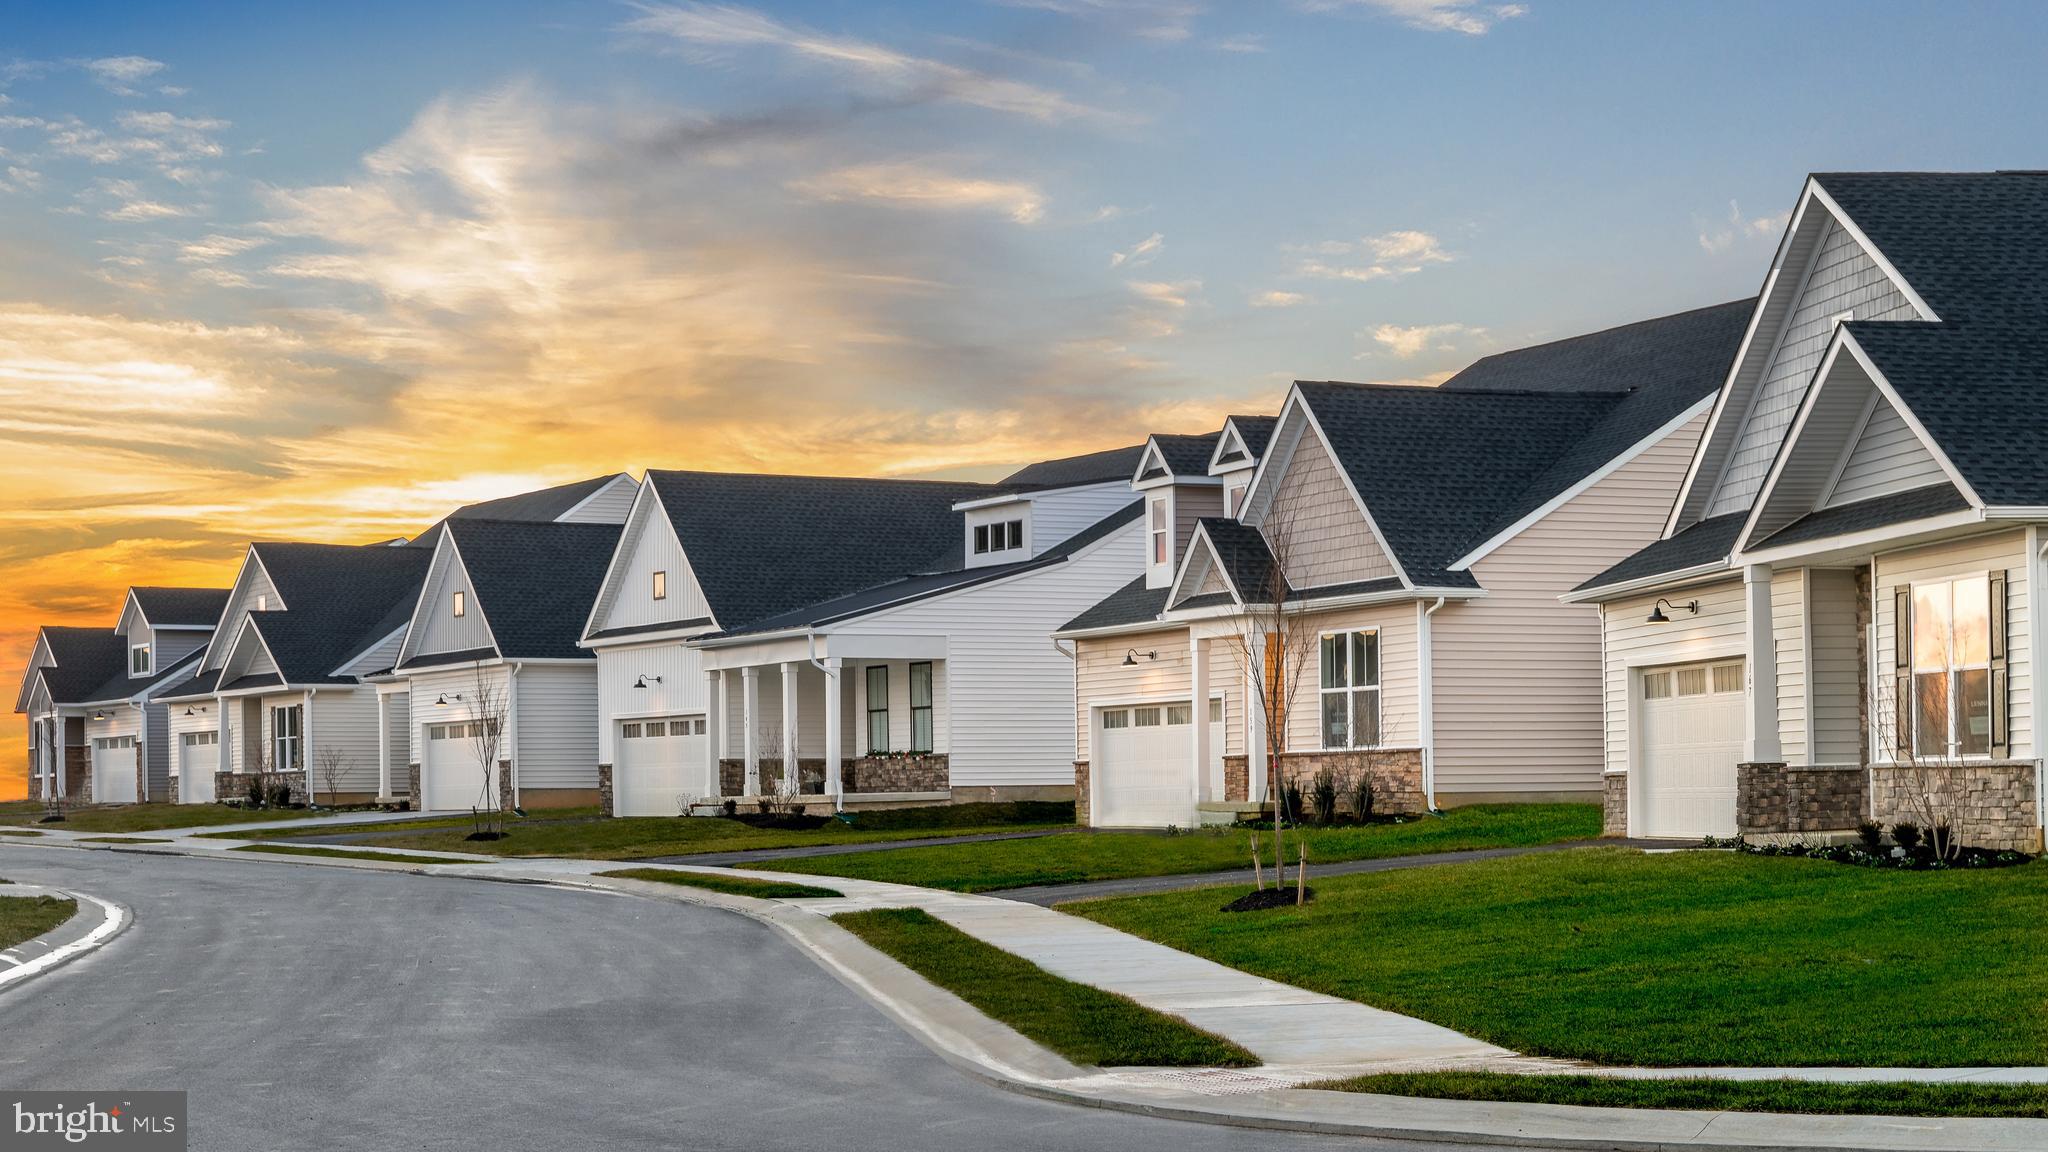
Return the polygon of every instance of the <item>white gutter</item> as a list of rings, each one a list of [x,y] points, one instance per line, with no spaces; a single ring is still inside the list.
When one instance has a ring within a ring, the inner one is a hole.
[[[1728,559],[1724,559],[1608,585],[1560,594],[1558,598],[1563,603],[1598,603],[1653,590],[1665,590],[1682,585],[1703,582],[1712,577],[1737,577],[1741,573],[1729,566]]]
[[[1433,647],[1431,639],[1430,619],[1447,601],[1447,597],[1439,596],[1434,603],[1421,611],[1418,644],[1419,718],[1419,742],[1422,746],[1422,784],[1427,808],[1433,813],[1439,810],[1434,798],[1435,769],[1434,760],[1433,687]]]
[[[518,696],[516,686],[517,676],[526,661],[510,663],[507,680],[507,714],[506,721],[511,780],[512,800],[515,810],[521,806],[519,771],[517,709]]]

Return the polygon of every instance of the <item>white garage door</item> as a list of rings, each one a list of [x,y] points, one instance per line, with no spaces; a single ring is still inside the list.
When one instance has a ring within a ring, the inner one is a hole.
[[[705,720],[701,717],[670,717],[622,722],[620,728],[613,777],[615,815],[624,816],[674,816],[680,814],[685,798],[698,798],[703,791],[705,760]]]
[[[498,792],[494,771],[489,781],[485,779],[479,759],[479,748],[474,732],[480,721],[427,725],[422,767],[422,808],[436,811],[467,811],[496,806]]]
[[[1644,670],[1640,675],[1638,712],[1643,743],[1636,770],[1642,773],[1637,802],[1637,834],[1654,837],[1734,836],[1736,829],[1736,765],[1742,757],[1745,727],[1744,667],[1740,660]]]
[[[132,735],[94,738],[92,754],[94,777],[93,800],[98,803],[135,803],[139,801],[137,769],[136,738]]]
[[[179,779],[178,798],[181,803],[209,803],[215,799],[215,775],[218,765],[218,730],[182,733],[177,751]]]
[[[1196,821],[1190,760],[1192,753],[1192,710],[1187,702],[1102,709],[1097,727],[1098,738],[1092,770],[1096,774],[1091,824],[1109,827],[1192,827]],[[1223,728],[1219,716],[1211,725],[1212,776],[1220,780]]]

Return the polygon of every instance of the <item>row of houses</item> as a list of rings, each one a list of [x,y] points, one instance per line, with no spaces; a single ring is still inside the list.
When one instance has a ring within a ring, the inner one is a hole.
[[[598,803],[611,815],[670,815],[780,795],[850,806],[1069,796],[1092,825],[1177,826],[1236,818],[1280,783],[1322,774],[1394,811],[1516,800],[1601,800],[1610,833],[1662,837],[1845,830],[1862,821],[1945,820],[1990,847],[2040,844],[2044,694],[2030,680],[2045,628],[2029,605],[2048,544],[2048,361],[2043,339],[2048,173],[1816,174],[1803,187],[1758,296],[1484,358],[1434,389],[1298,381],[1270,414],[1231,416],[1220,428],[1034,464],[994,484],[660,471],[606,477],[460,509],[419,537],[360,546],[253,543],[231,590],[132,588],[113,629],[43,628],[21,689],[36,794],[103,801],[228,799],[277,782],[321,802],[405,799],[429,809]]]

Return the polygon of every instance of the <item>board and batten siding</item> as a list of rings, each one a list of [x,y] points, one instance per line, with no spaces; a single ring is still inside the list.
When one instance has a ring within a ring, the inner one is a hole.
[[[1564,604],[1557,597],[1657,539],[1707,419],[1702,413],[1630,459],[1473,564],[1471,570],[1487,593],[1480,599],[1447,603],[1431,617],[1436,791],[1447,795],[1594,791],[1601,787],[1603,724],[1601,708],[1601,617],[1597,606]]]
[[[1120,481],[1114,484],[1053,491],[1033,496],[1031,500],[1032,511],[1028,527],[1030,548],[1034,556],[1056,546],[1139,498],[1126,482]],[[1143,554],[1141,542],[1133,541],[1129,558],[1131,563],[1140,563]]]
[[[642,508],[642,519],[620,545],[626,549],[597,617],[599,629],[645,625],[711,617],[709,606],[670,522],[651,493]],[[666,597],[660,601],[653,598],[653,572],[666,572]]]
[[[514,681],[517,692],[513,754],[518,788],[591,790],[597,787],[598,742],[597,738],[598,678],[595,662],[570,665],[526,665],[520,668]]]
[[[1419,745],[1418,608],[1412,599],[1396,603],[1310,614],[1300,617],[1294,626],[1323,634],[1375,629],[1380,635],[1382,746],[1394,748],[1413,748]],[[1307,655],[1296,695],[1287,714],[1287,749],[1296,753],[1322,749],[1320,713],[1320,644]]]
[[[558,517],[556,523],[623,524],[627,518],[640,486],[623,477],[616,477],[583,503]]]
[[[640,717],[681,715],[690,716],[706,714],[708,686],[701,653],[676,640],[596,650],[598,702],[595,726],[598,764],[616,764],[619,721]],[[644,678],[645,688],[633,687]],[[730,754],[722,747],[721,756]]]
[[[1632,723],[1633,672],[1636,668],[1687,663],[1740,656],[1746,649],[1744,588],[1739,578],[1725,583],[1664,594],[1680,604],[1696,599],[1701,604],[1699,613],[1671,612],[1668,622],[1652,624],[1647,621],[1658,596],[1652,595],[1610,602],[1603,606],[1604,654],[1603,690],[1606,742],[1606,772],[1623,774],[1629,770]]]
[[[1835,486],[1822,505],[1833,507],[1949,481],[1946,473],[1896,409],[1881,396],[1859,439],[1851,448]]]
[[[426,585],[427,591],[419,604],[414,634],[406,642],[407,655],[468,651],[495,647],[495,642],[466,570],[452,550],[449,539],[444,537]],[[459,592],[462,596],[465,611],[462,616],[454,616],[454,597]]]
[[[1131,580],[1133,552],[1142,548],[1143,523],[1132,521],[1060,564],[880,612],[832,628],[833,651],[858,652],[860,635],[945,636],[947,656],[939,675],[943,702],[934,723],[946,731],[952,783],[957,787],[1054,786],[1072,783],[1077,668],[1050,640],[1052,632]],[[900,673],[892,668],[892,693]]]
[[[1304,428],[1262,521],[1270,536],[1283,531],[1292,541],[1287,561],[1291,580],[1304,589],[1394,576],[1394,566],[1372,532],[1335,463],[1313,429]]]
[[[1904,586],[2000,571],[2006,576],[2008,667],[2008,710],[2011,756],[2017,759],[2033,758],[2030,616],[2031,601],[2024,533],[2013,531],[1963,539],[1877,556],[1875,563],[1873,610],[1879,689],[1885,703],[1879,714],[1892,708],[1891,668],[1895,647],[1895,593]]]
[[[1837,317],[1849,312],[1855,320],[1914,320],[1922,317],[1852,234],[1831,219],[1807,270],[1799,297],[1788,316],[1778,345],[1762,375],[1729,462],[1723,472],[1707,517],[1748,509],[1757,494],[1833,334]]]

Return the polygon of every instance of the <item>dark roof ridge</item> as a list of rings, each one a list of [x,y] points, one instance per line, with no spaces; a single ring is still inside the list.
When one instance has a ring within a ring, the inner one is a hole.
[[[876,476],[817,475],[796,473],[739,472],[687,469],[666,469],[650,468],[648,473],[671,476],[701,476],[803,481],[808,482],[887,483],[893,484],[985,488],[994,491],[1002,489],[1002,485],[996,482]]]

